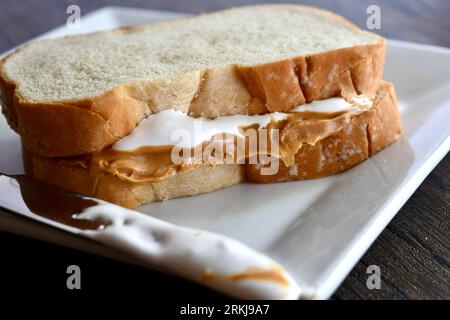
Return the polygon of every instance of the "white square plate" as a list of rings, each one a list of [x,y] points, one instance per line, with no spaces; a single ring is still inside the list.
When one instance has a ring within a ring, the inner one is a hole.
[[[450,50],[441,48],[391,40],[389,44],[385,72],[385,79],[394,83],[398,96],[405,132],[404,138],[353,169],[341,174],[315,180],[264,185],[252,184],[243,184],[208,194],[146,205],[140,208],[141,212],[180,225],[213,231],[234,238],[274,259],[285,268],[310,297],[324,299],[330,296],[384,228],[434,167],[446,154],[450,148]],[[108,7],[82,17],[82,28],[74,31],[61,27],[40,37],[52,37],[167,19],[181,15],[175,13],[114,7]],[[108,249],[37,224],[5,215],[0,215],[0,229],[123,260],[130,260]],[[4,118],[0,116],[0,172],[17,173],[22,172],[19,138],[7,125]]]

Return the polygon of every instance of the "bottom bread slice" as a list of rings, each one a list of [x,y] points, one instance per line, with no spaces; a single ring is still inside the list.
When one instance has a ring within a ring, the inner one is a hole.
[[[341,130],[313,145],[304,145],[295,156],[295,164],[287,168],[280,160],[278,173],[271,175],[261,175],[261,165],[248,165],[227,164],[213,166],[209,165],[203,165],[186,172],[179,172],[161,181],[136,183],[122,180],[111,174],[104,174],[99,177],[93,177],[85,166],[73,166],[73,160],[43,157],[23,149],[23,155],[25,172],[37,178],[83,194],[103,199],[130,208],[135,208],[145,203],[205,193],[230,186],[245,180],[259,183],[263,183],[318,178],[347,170],[389,145],[399,138],[402,133],[402,127],[394,89],[391,83],[383,82],[373,102],[373,107],[366,111],[352,118],[351,122]]]

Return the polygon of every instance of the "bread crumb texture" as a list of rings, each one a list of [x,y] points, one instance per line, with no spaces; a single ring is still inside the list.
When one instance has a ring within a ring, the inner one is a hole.
[[[143,80],[165,79],[210,68],[232,65],[253,66],[278,60],[359,45],[371,44],[380,40],[377,36],[360,30],[342,18],[326,12],[297,6],[282,5],[268,6],[243,7],[197,17],[193,19],[181,19],[144,26],[139,26],[119,29],[111,32],[98,32],[87,35],[66,37],[50,41],[42,41],[22,48],[5,61],[2,72],[17,85],[17,93],[24,98],[33,101],[46,102],[79,99],[98,96],[120,84]]]

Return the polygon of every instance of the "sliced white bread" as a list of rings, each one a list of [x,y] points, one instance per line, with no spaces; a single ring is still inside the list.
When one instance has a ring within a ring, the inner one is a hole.
[[[350,97],[359,93],[372,98],[381,81],[385,51],[385,40],[380,36],[361,30],[345,19],[327,11],[296,5],[263,5],[236,8],[224,11],[149,25],[128,27],[110,31],[36,42],[15,51],[0,62],[0,86],[3,110],[11,127],[20,134],[26,148],[41,155],[50,157],[79,155],[102,150],[133,130],[139,121],[149,114],[168,108],[174,108],[196,116],[214,117],[220,115],[261,113],[287,110],[309,101],[336,96]]]

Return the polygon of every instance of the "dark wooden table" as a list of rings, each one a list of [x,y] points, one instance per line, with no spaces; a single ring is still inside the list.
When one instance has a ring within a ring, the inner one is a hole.
[[[449,238],[450,214],[450,155],[447,155],[422,184],[355,267],[334,295],[334,299],[450,299],[450,242]],[[83,271],[83,292],[131,292],[136,288],[145,289],[149,297],[191,299],[211,299],[222,297],[199,286],[173,277],[33,240],[4,233],[0,233],[2,251],[0,269],[0,281],[2,288],[28,290],[44,287],[57,292],[65,290],[66,268],[69,264],[79,264]],[[106,5],[119,5],[193,13],[205,12],[255,2],[243,0],[132,0],[128,1],[110,0],[0,0],[0,52],[23,42],[50,29],[65,23],[67,6],[73,4],[80,5],[83,14]],[[450,0],[381,1],[373,0],[310,1],[299,2],[333,10],[349,18],[365,29],[366,11],[369,4],[377,4],[381,9],[382,29],[378,32],[386,37],[450,47]],[[380,290],[370,290],[366,288],[366,267],[375,264],[381,268],[382,281]]]

